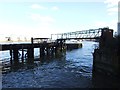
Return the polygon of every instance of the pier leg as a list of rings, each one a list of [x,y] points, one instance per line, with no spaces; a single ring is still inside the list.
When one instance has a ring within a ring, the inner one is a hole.
[[[22,62],[24,62],[24,49],[22,47]]]
[[[59,53],[58,50],[59,52],[59,47],[57,45],[55,48],[55,54]]]
[[[51,53],[53,56],[54,52],[54,47],[51,47]]]
[[[28,56],[27,54],[28,58],[29,59],[33,59],[34,57],[34,48],[29,48],[27,51]]]
[[[44,57],[45,54],[44,49],[46,48],[42,47],[40,49],[40,57]]]
[[[11,49],[10,52],[11,60],[13,58],[12,51]]]
[[[13,53],[11,49],[10,52],[10,57],[11,55],[10,62],[12,66],[12,63]]]
[[[47,47],[46,49],[47,53],[47,56],[51,55],[50,54],[50,48]]]
[[[60,50],[62,53],[63,51],[63,45],[61,45]]]
[[[27,51],[27,64],[28,64],[27,68],[29,69],[33,69],[34,59],[34,48],[32,47],[30,48],[28,48]]]
[[[18,49],[14,49],[13,52],[13,54],[14,62],[17,63],[19,62],[18,57]]]

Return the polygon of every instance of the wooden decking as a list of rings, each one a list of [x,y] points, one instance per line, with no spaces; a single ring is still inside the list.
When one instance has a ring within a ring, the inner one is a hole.
[[[22,49],[35,48],[39,48],[43,46],[46,47],[54,47],[58,45],[54,43],[36,43],[32,44],[30,43],[28,44],[1,44],[1,48],[2,47],[0,51],[10,50],[17,49]]]

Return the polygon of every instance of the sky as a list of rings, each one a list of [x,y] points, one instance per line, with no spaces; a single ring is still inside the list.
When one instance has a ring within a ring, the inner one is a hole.
[[[71,1],[73,0],[67,1],[51,0],[44,0],[46,1],[40,0],[15,0],[0,0],[0,38],[7,37],[50,37],[50,34],[56,33],[60,33],[85,30],[91,29],[95,29],[99,28],[108,27],[117,31],[118,13],[118,0],[103,0],[98,1],[92,0],[85,1],[87,0],[77,0]]]

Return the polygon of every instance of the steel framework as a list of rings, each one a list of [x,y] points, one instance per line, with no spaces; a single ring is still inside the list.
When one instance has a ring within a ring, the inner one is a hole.
[[[51,34],[51,38],[52,40],[54,36],[56,39],[69,39],[67,40],[72,39],[98,39],[101,35],[102,28],[98,28],[100,29],[93,29],[78,31],[73,32],[61,33],[55,34]]]

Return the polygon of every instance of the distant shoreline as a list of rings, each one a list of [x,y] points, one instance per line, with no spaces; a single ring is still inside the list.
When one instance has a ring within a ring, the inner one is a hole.
[[[9,41],[5,41],[1,42],[0,40],[0,45],[7,44],[14,44],[27,43],[31,43],[31,41],[12,41],[14,42]]]
[[[31,40],[24,41],[20,40],[21,41],[0,41],[0,43],[9,43],[20,42],[31,42]]]

